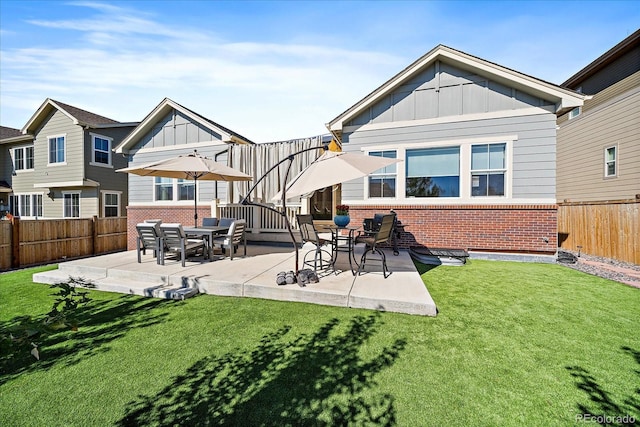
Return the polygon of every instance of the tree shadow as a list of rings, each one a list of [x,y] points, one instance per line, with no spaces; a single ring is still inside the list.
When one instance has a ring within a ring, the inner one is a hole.
[[[55,365],[73,365],[90,356],[102,352],[108,351],[108,344],[113,341],[123,336],[131,329],[151,326],[162,322],[168,313],[154,309],[176,302],[159,299],[142,298],[134,296],[124,296],[117,299],[99,302],[93,301],[77,310],[76,317],[79,327],[77,331],[64,331],[52,334],[39,339],[40,345],[40,360],[36,360],[28,353],[0,349],[0,385],[1,385],[24,373],[48,369]],[[21,322],[26,316],[20,316],[4,322],[0,322],[0,330],[10,330]]]
[[[625,397],[616,397],[606,390],[589,371],[579,366],[567,366],[566,368],[572,377],[577,381],[576,385],[578,389],[583,391],[589,396],[590,404],[577,403],[577,407],[580,415],[589,415],[592,419],[602,425],[613,426],[640,426],[640,386],[629,392],[629,396]],[[640,352],[624,345],[621,350],[629,354],[639,366],[640,364]],[[632,371],[640,378],[640,370],[636,369]]]
[[[154,425],[187,425],[192,426],[219,425],[294,426],[365,425],[389,426],[397,423],[393,396],[387,393],[378,393],[372,390],[376,375],[393,364],[406,344],[406,340],[397,340],[370,357],[364,356],[363,344],[376,333],[381,313],[375,313],[367,317],[355,316],[344,331],[339,330],[340,320],[332,319],[311,335],[304,334],[287,340],[291,328],[287,326],[263,337],[252,352],[241,350],[220,356],[208,356],[198,361],[156,395],[142,396],[127,405],[126,414],[116,425],[123,426]]]

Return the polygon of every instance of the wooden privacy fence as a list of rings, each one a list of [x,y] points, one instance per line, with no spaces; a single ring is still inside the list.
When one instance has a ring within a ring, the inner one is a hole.
[[[635,200],[603,203],[591,202],[559,204],[558,211],[558,243],[561,248],[577,252],[614,259],[640,265],[640,202]]]
[[[126,250],[127,246],[127,217],[98,218],[94,216],[93,218],[64,219],[46,219],[22,220],[15,218],[0,221],[0,270],[37,265],[63,260]]]

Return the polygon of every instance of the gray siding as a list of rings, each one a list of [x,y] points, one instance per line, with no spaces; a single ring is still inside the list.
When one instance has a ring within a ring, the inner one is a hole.
[[[572,120],[559,121],[561,125],[558,134],[558,174],[557,195],[558,201],[601,201],[634,199],[636,194],[640,194],[640,107],[640,71],[606,90],[613,98],[602,97],[605,91],[597,95],[585,105],[584,113]],[[604,177],[604,149],[614,145],[618,147],[618,175],[614,177]],[[620,94],[616,87],[629,88],[626,92]]]
[[[132,174],[127,174],[129,182],[129,203],[152,203],[154,196],[154,177],[143,177]],[[198,201],[208,202],[216,198],[225,200],[227,196],[227,182],[205,181],[200,181],[198,185],[199,189],[198,196]],[[193,153],[193,148],[186,148],[181,150],[159,151],[140,152],[135,155],[135,164],[141,164],[166,159],[170,157],[181,155],[185,155]],[[224,152],[227,148],[226,144],[209,145],[198,146],[198,153],[211,159],[215,159],[221,163],[226,164],[227,160],[227,156]]]
[[[346,124],[346,126],[395,122],[501,111],[544,106],[552,103],[487,79],[472,72],[459,69],[442,62],[437,62],[428,67],[411,80],[404,84]]]
[[[128,167],[128,158],[120,154],[115,153],[113,150],[136,126],[128,126],[126,127],[95,129],[86,130],[84,139],[85,149],[86,177],[100,183],[99,190],[119,192],[121,194],[120,211],[120,216],[126,216],[126,207],[128,204],[128,178],[126,173],[119,173],[115,170]],[[92,141],[92,135],[99,135],[112,138],[112,163],[111,167],[99,166],[91,165],[93,152]],[[98,208],[100,217],[102,214],[102,195],[98,192],[99,204]]]
[[[203,126],[196,122],[191,121],[190,119],[174,109],[161,120],[155,124],[152,130],[143,136],[133,149],[133,151],[142,147],[149,148],[158,148],[176,146],[197,142],[218,141],[222,139],[221,135]]]
[[[500,135],[517,135],[517,139],[513,144],[512,185],[514,202],[519,198],[555,198],[556,116],[551,113],[542,113],[537,115],[444,123],[428,125],[420,125],[371,130],[361,130],[343,135],[343,150],[348,151],[359,151],[367,146],[437,142],[444,142],[472,138],[495,137],[495,142],[500,142]],[[364,192],[362,179],[343,184],[342,195],[344,200],[355,200],[362,199]],[[398,167],[403,167],[404,163],[400,163]]]

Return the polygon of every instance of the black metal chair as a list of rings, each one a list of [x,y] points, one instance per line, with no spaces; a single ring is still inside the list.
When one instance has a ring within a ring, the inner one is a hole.
[[[326,244],[332,244],[332,241],[320,237],[313,223],[313,216],[309,214],[296,215],[303,244],[308,242],[315,245],[315,249],[307,252],[303,259],[303,264],[313,268],[314,272],[316,272],[320,269],[325,269],[332,266],[332,254],[323,248]],[[314,254],[313,263],[311,260],[307,260],[307,256],[312,253]],[[323,260],[323,253],[328,256],[328,260]]]
[[[388,269],[386,262],[386,257],[384,251],[379,248],[378,246],[389,241],[393,232],[394,224],[396,218],[396,214],[384,214],[381,219],[379,228],[375,231],[370,231],[356,237],[356,244],[361,243],[365,243],[365,250],[361,258],[361,261],[358,270],[358,275],[360,275],[364,269],[367,260],[367,256],[370,252],[379,255],[382,265],[383,275],[386,279],[391,273]]]

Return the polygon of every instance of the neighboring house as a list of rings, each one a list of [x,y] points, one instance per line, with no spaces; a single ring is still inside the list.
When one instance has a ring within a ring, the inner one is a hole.
[[[10,210],[9,204],[11,199],[13,175],[14,168],[11,150],[5,149],[11,145],[17,147],[33,147],[33,137],[30,135],[25,135],[18,129],[0,126],[0,218],[4,217]],[[26,149],[29,159],[24,159],[24,150],[19,150],[17,152],[23,156],[20,161],[24,167],[24,162],[31,162],[33,157],[32,149]]]
[[[564,82],[562,86],[591,96],[582,107],[577,107],[558,118],[557,183],[557,196],[559,207],[559,229],[562,248],[640,264],[640,30],[638,30]]]
[[[127,155],[131,166],[139,165],[180,155],[188,155],[196,150],[199,154],[226,164],[229,146],[235,144],[254,144],[250,140],[192,111],[165,97],[115,149],[116,155]],[[194,190],[194,181],[156,177],[145,177],[122,173],[123,178],[129,181],[129,203],[127,211],[128,223],[128,244],[130,249],[135,248],[136,224],[150,218],[157,218],[167,222],[174,222],[192,225],[194,218],[194,197],[197,197],[199,218],[210,216],[212,208],[211,201],[219,199],[227,199],[227,182],[199,181]]]
[[[553,254],[557,249],[556,161],[556,117],[582,105],[586,96],[445,46],[439,45],[327,124],[327,128],[340,142],[344,151],[356,151],[371,155],[401,158],[402,162],[363,179],[342,184],[341,203],[351,205],[352,222],[357,224],[374,213],[394,209],[406,228],[400,243],[404,246],[420,245],[481,251],[515,252]]]
[[[73,218],[125,216],[127,202],[127,179],[114,171],[127,166],[127,159],[122,156],[114,156],[112,150],[138,123],[122,123],[48,98],[40,107],[21,130],[20,135],[12,134],[0,140],[3,179],[11,188],[9,199],[10,213],[23,218]]]

